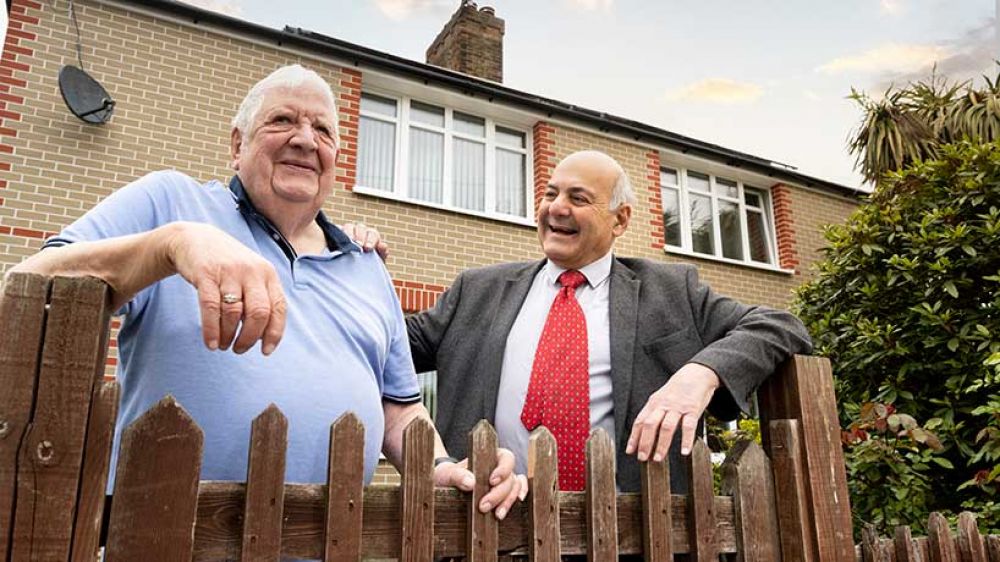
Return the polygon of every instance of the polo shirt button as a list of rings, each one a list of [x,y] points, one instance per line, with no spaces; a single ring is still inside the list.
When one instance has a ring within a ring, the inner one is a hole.
[[[272,238],[276,241],[280,240],[280,236],[276,233],[274,234],[272,234]]]

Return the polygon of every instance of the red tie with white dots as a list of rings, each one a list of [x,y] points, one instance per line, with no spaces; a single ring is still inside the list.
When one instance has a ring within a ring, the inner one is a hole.
[[[530,432],[541,424],[551,431],[557,442],[560,490],[583,491],[585,482],[585,446],[590,427],[589,412],[589,358],[586,321],[582,310],[575,296],[575,289],[587,280],[583,274],[575,270],[562,272],[558,280],[562,287],[552,304],[537,347],[521,421]]]

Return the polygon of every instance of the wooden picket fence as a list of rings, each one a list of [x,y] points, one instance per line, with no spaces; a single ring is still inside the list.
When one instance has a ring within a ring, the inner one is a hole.
[[[484,421],[470,433],[470,467],[479,482],[471,495],[433,486],[433,430],[427,422],[416,421],[405,430],[401,486],[363,486],[363,427],[351,413],[331,424],[327,485],[286,484],[283,480],[287,422],[278,408],[268,408],[253,422],[246,483],[198,481],[203,443],[201,430],[173,399],[166,397],[124,432],[113,497],[108,507],[105,494],[119,391],[117,383],[103,380],[109,317],[108,289],[101,281],[84,278],[48,278],[24,274],[7,277],[0,305],[0,555],[8,562],[93,562],[103,543],[107,561],[276,561],[280,557],[354,561],[364,558],[397,558],[405,562],[430,562],[441,557],[462,556],[471,562],[495,562],[500,555],[526,556],[534,562],[557,562],[565,555],[586,555],[589,562],[611,562],[621,555],[640,555],[652,562],[669,562],[676,556],[695,562],[733,558],[749,562],[855,562],[847,488],[829,362],[815,357],[794,357],[759,392],[764,444],[740,443],[723,464],[723,495],[714,496],[709,450],[700,442],[685,463],[691,490],[687,495],[670,494],[668,464],[648,462],[642,466],[642,493],[615,493],[614,448],[608,435],[596,431],[587,445],[588,486],[585,492],[558,492],[554,440],[545,429],[531,436],[529,459],[530,494],[501,522],[475,509],[495,462],[496,432]]]
[[[857,547],[857,562],[1000,562],[1000,535],[981,536],[973,514],[966,512],[959,515],[956,534],[951,534],[947,520],[939,513],[931,513],[927,525],[928,537],[913,537],[909,526],[898,526],[893,538],[878,538],[873,526],[866,526],[863,531],[862,544]]]

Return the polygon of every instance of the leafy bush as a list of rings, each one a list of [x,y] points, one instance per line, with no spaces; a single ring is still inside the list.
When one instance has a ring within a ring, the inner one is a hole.
[[[854,512],[865,521],[906,518],[905,524],[922,524],[931,509],[954,513],[966,509],[979,513],[981,523],[995,532],[1000,530],[1000,508],[996,493],[1000,483],[1000,217],[1000,143],[978,144],[963,142],[941,146],[936,160],[917,162],[905,170],[888,175],[845,225],[828,228],[826,235],[829,247],[814,279],[797,291],[795,308],[812,333],[818,352],[833,362],[844,427],[868,422],[862,404],[881,403],[924,423],[920,428],[940,438],[940,452],[922,446],[912,433],[904,438],[887,434],[856,443],[845,451],[854,476],[867,479],[877,470],[887,471],[881,482],[893,491],[873,501],[876,486],[855,481]]]

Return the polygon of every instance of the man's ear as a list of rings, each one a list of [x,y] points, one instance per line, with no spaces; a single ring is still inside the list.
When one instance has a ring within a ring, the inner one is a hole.
[[[622,204],[619,208],[614,211],[614,218],[613,233],[615,237],[620,236],[626,232],[630,221],[632,210],[631,206],[627,204]]]
[[[242,134],[238,128],[234,127],[231,132],[231,157],[232,159],[231,166],[235,172],[239,170],[239,162],[242,150]]]

